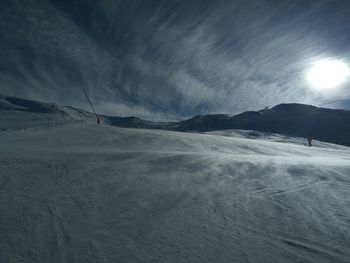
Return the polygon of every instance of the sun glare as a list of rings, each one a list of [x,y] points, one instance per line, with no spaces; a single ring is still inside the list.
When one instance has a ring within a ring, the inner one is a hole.
[[[324,59],[325,60],[320,60],[315,63],[307,73],[307,79],[313,88],[321,91],[325,91],[334,89],[340,86],[347,78],[349,74],[349,69],[347,65],[343,62],[338,60]]]

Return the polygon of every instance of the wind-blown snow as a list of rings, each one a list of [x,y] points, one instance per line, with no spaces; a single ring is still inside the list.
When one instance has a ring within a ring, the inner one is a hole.
[[[121,128],[101,126],[80,122],[49,128],[42,128],[30,131],[9,131],[0,133],[0,262],[270,262],[348,262],[350,255],[350,148],[323,143],[315,142],[316,147],[306,147],[303,140],[259,133],[252,139],[254,133],[235,131],[219,132],[204,134]]]

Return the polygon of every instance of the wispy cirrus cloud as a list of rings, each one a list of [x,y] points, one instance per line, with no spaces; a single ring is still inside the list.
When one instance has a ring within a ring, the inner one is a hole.
[[[347,20],[350,14],[350,5],[342,1],[335,3],[325,0],[315,3],[307,1],[233,1],[162,1],[158,0],[142,1],[86,1],[79,2],[51,0],[15,0],[2,3],[0,14],[2,40],[0,55],[0,77],[2,82],[0,92],[11,95],[50,100],[73,105],[81,105],[85,100],[80,87],[85,88],[103,113],[122,115],[152,116],[176,116],[180,117],[217,112],[235,113],[241,111],[258,109],[284,102],[298,102],[322,105],[350,97],[350,90],[347,83],[340,91],[327,94],[318,94],[311,90],[305,80],[305,72],[314,59],[326,57],[339,57],[349,61],[350,53],[346,48],[349,43]]]

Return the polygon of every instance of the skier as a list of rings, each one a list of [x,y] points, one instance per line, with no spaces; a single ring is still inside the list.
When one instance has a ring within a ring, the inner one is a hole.
[[[312,143],[313,137],[311,133],[308,138],[307,137],[309,147],[313,146],[312,145]]]
[[[97,116],[96,115],[96,120],[98,125],[100,125],[101,122],[100,121],[99,117]]]

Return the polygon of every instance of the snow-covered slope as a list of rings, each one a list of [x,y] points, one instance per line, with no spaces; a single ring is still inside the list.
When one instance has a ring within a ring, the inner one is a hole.
[[[79,122],[24,132],[9,131],[0,135],[0,262],[224,262],[350,262],[350,148],[315,142],[316,147],[304,147],[303,140],[262,133],[239,131],[216,132],[208,134],[182,133],[168,131],[118,128],[109,126],[98,126],[91,123]]]
[[[3,96],[0,95],[0,131],[4,131],[18,129],[31,129],[43,127],[51,127],[67,123],[94,119],[94,115],[88,112],[75,108],[67,106],[61,106],[54,103],[47,103],[23,99],[13,97]]]

